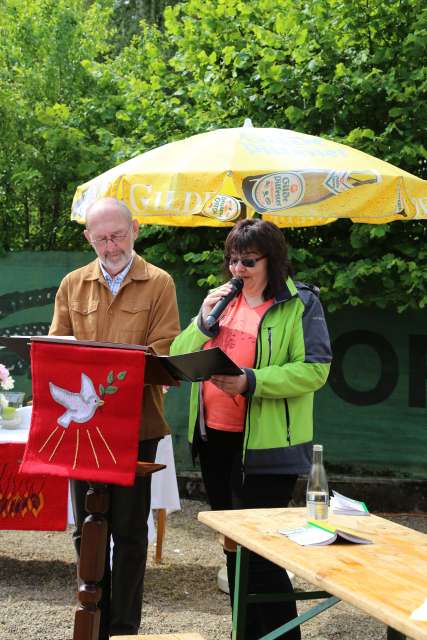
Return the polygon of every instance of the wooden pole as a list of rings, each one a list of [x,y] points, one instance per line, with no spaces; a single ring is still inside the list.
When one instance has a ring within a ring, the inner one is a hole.
[[[98,640],[100,619],[100,610],[98,606],[101,597],[102,591],[98,584],[102,580],[105,568],[108,525],[105,515],[109,507],[109,497],[106,484],[90,484],[87,492],[85,505],[88,515],[83,523],[78,570],[78,607],[75,613],[73,640]]]
[[[75,614],[73,640],[98,640],[100,619],[100,610],[98,606],[102,593],[98,583],[102,580],[105,570],[108,523],[105,516],[109,508],[109,496],[106,484],[90,483],[86,496],[85,507],[88,514],[83,524],[81,540],[79,561],[77,567],[79,588],[77,596],[79,604]],[[136,465],[136,476],[146,476],[167,467],[163,464],[138,461]]]

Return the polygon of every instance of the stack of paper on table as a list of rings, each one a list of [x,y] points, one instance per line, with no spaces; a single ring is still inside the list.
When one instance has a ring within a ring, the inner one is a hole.
[[[420,607],[419,607],[411,613],[410,618],[410,619],[422,621],[427,621],[427,598],[421,605]]]
[[[333,495],[330,500],[330,506],[333,514],[340,515],[355,515],[359,516],[364,515],[370,515],[366,505],[363,501],[358,501],[347,497],[333,490],[332,491]]]
[[[325,521],[309,521],[306,526],[294,529],[280,529],[279,533],[287,536],[292,541],[303,546],[322,546],[331,544],[335,542],[347,542],[359,544],[372,544],[372,541],[361,536],[359,531],[354,530],[342,527],[336,527],[331,525]]]

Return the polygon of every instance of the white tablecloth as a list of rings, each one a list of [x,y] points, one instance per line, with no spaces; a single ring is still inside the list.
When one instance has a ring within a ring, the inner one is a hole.
[[[152,477],[152,492],[151,509],[166,509],[168,513],[181,509],[176,474],[172,440],[172,436],[167,436],[159,442],[156,458],[156,462],[166,464],[167,468],[161,471],[154,473]],[[7,429],[0,427],[0,444],[5,443],[26,443],[28,436],[30,426],[32,407],[28,406],[17,410],[17,412],[22,418],[22,423],[18,428],[12,429]],[[149,542],[153,542],[155,538],[155,529],[152,511],[150,511],[149,522]],[[73,521],[70,499],[69,498],[68,511],[68,519],[71,524]]]
[[[17,414],[23,419],[18,428],[10,429],[3,428],[1,421],[0,423],[0,444],[5,443],[25,443],[27,442],[30,425],[32,408],[31,406],[28,406],[17,409]]]
[[[148,538],[150,543],[154,541],[155,537],[155,531],[152,510],[164,508],[170,513],[181,509],[176,474],[173,449],[172,437],[168,435],[159,442],[156,458],[156,462],[167,465],[166,469],[157,472],[152,475],[151,502],[151,509],[148,523],[149,531]]]

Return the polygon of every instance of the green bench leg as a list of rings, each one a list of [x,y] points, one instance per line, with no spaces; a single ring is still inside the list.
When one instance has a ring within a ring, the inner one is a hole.
[[[259,639],[260,640],[274,640],[297,626],[318,615],[322,612],[338,603],[340,599],[334,596],[330,596],[325,592],[302,593],[297,595],[265,594],[248,594],[248,576],[249,556],[250,552],[246,549],[238,545],[237,549],[236,568],[236,578],[235,583],[232,628],[232,640],[245,640],[246,618],[246,610],[248,602],[258,602],[279,600],[302,599],[327,598],[324,602],[314,606],[304,613]]]
[[[248,579],[249,551],[239,545],[237,547],[236,568],[235,587],[234,591],[232,627],[232,640],[245,640],[247,595],[248,589]]]
[[[236,573],[232,626],[232,640],[245,640],[246,620],[246,610],[248,603],[260,602],[283,601],[292,599],[302,600],[326,598],[323,602],[312,607],[307,611],[266,635],[262,636],[259,640],[274,640],[282,635],[316,616],[338,603],[340,599],[323,591],[303,592],[295,592],[295,594],[248,594],[248,572],[250,551],[239,545],[237,546]],[[406,635],[390,627],[387,627],[387,640],[406,640]]]
[[[266,635],[262,636],[259,640],[274,640],[292,629],[318,615],[329,608],[340,602],[340,599],[334,596],[331,596],[321,603],[311,608],[303,614],[298,616],[292,620]]]

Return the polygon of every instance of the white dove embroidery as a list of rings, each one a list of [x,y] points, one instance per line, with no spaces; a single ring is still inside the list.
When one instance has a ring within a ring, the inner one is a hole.
[[[103,405],[104,401],[100,399],[96,392],[93,384],[91,380],[86,374],[81,373],[81,389],[79,394],[59,387],[49,381],[49,388],[53,399],[67,409],[65,413],[59,417],[57,421],[60,426],[67,428],[71,421],[82,423],[86,422],[92,418],[97,408]]]

